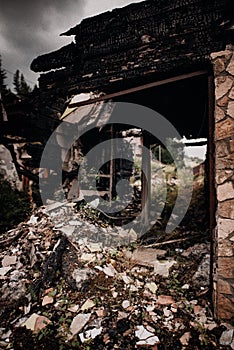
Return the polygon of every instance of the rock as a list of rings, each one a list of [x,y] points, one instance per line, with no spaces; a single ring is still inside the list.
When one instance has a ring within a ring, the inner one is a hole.
[[[49,296],[46,295],[43,299],[42,302],[42,306],[45,306],[49,304],[52,304],[54,301],[53,297]]]
[[[135,336],[140,340],[135,344],[138,346],[145,346],[150,345],[148,346],[153,346],[159,343],[160,342],[158,337],[154,334],[150,332],[142,325],[136,327]]]
[[[132,284],[135,282],[131,279],[133,278],[128,277],[130,276],[123,275],[122,278],[125,284]]]
[[[224,182],[226,183],[222,184],[217,187],[217,193],[218,201],[222,202],[223,201],[234,198],[234,189],[231,181],[227,182]]]
[[[204,324],[204,328],[209,330],[210,331],[211,331],[217,327],[217,323],[214,322],[210,323]]]
[[[51,324],[51,322],[47,317],[43,316],[39,316],[36,320],[34,330],[37,331],[38,331],[45,328],[50,322]]]
[[[198,268],[197,272],[193,275],[192,280],[193,283],[195,287],[199,288],[204,287],[209,287],[209,283],[210,267],[210,255],[208,254],[206,254],[203,258]]]
[[[83,253],[80,258],[80,260],[87,262],[91,262],[95,261],[96,257],[95,254],[85,253]]]
[[[74,305],[70,307],[69,306],[68,311],[69,311],[73,313],[76,313],[78,311],[79,307],[79,305]]]
[[[117,273],[117,272],[113,266],[112,264],[109,264],[105,266],[104,267],[102,270],[108,277],[114,277]]]
[[[232,51],[227,49],[225,50],[213,53],[210,54],[212,55],[210,55],[212,59],[213,60],[214,60],[220,57],[225,58],[227,59],[225,60],[229,60],[232,56]]]
[[[174,304],[175,302],[175,301],[171,296],[159,295],[157,299],[157,304],[162,305],[167,305]]]
[[[131,228],[128,234],[129,239],[129,243],[137,241],[138,237],[137,233]]]
[[[172,313],[166,306],[163,310],[163,312],[166,318],[167,316],[167,318],[173,315],[172,314]]]
[[[91,313],[87,313],[89,314],[78,314],[73,320],[71,324],[70,329],[71,335],[68,340],[72,339],[74,335],[75,335],[81,331],[88,322],[91,316]]]
[[[85,300],[87,301],[82,305],[81,310],[84,311],[92,308],[96,305],[95,304],[91,299],[87,299],[89,300]]]
[[[62,233],[63,232],[67,237],[71,237],[73,234],[75,230],[75,226],[71,226],[67,225],[69,226],[65,226],[60,229]]]
[[[220,340],[220,345],[226,346],[231,345],[233,339],[234,331],[232,328],[231,330],[227,330],[222,333]]]
[[[77,220],[73,220],[69,221],[69,226],[82,226],[83,225],[82,222],[81,222]]]
[[[101,309],[95,310],[95,311],[98,317],[104,317],[105,315],[105,310],[100,308]]]
[[[234,220],[234,199],[230,200],[228,200],[224,202],[220,203],[218,203],[218,207],[219,215],[223,217],[223,218],[230,219]]]
[[[32,330],[33,331],[38,331],[46,327],[51,322],[47,317],[39,315],[35,313],[34,313],[21,325],[22,327],[24,326],[28,329]]]
[[[234,76],[234,55],[233,53],[232,58],[227,68],[227,72],[233,76]]]
[[[130,306],[130,302],[128,300],[124,300],[122,303],[122,307],[125,309],[126,309]]]
[[[190,285],[188,284],[184,284],[182,287],[183,290],[188,290],[190,287]]]
[[[17,261],[17,257],[15,256],[11,256],[7,255],[6,257],[5,255],[2,261],[2,265],[3,267],[7,267],[11,265],[15,265]]]
[[[73,279],[76,281],[76,285],[79,290],[81,288],[83,283],[90,279],[90,277],[93,273],[93,271],[91,269],[87,268],[81,269],[75,269],[72,274]]]
[[[193,309],[194,309],[194,314],[197,315],[204,309],[200,306],[199,305],[195,305]]]
[[[215,132],[215,138],[216,140],[220,140],[228,138],[233,136],[233,128],[234,122],[232,118],[227,118],[224,120],[219,122],[217,125]],[[217,167],[215,168],[219,168],[219,166],[216,161]],[[231,165],[233,164],[230,164],[230,168],[232,169]]]
[[[4,267],[0,268],[0,276],[4,276],[12,269],[9,265],[8,267]]]
[[[230,101],[228,105],[227,114],[234,119],[234,101]]]
[[[181,336],[180,341],[183,346],[187,346],[189,345],[189,341],[191,337],[191,333],[189,332],[185,332],[187,333],[184,333],[182,337]]]
[[[83,333],[79,334],[79,336],[81,340],[82,343],[86,342],[87,340],[94,339],[99,335],[102,333],[103,327],[99,327],[101,328],[96,328],[89,330],[88,330]]]
[[[226,219],[219,218],[218,221],[219,235],[219,239],[226,239],[234,230],[234,220]]]
[[[155,262],[157,257],[155,249],[140,247],[133,252],[131,260],[134,263],[143,266],[147,266],[154,267]]]
[[[27,223],[30,225],[35,225],[33,226],[37,225],[38,219],[38,217],[37,217],[33,215],[32,215]]]
[[[118,295],[118,293],[117,292],[113,292],[112,295],[114,299],[116,299]]]
[[[145,287],[149,289],[153,294],[155,294],[158,288],[158,286],[153,282],[149,283],[146,283]]]
[[[92,254],[93,253],[102,252],[103,248],[102,244],[100,243],[89,243],[88,248]]]
[[[225,65],[224,61],[220,58],[217,58],[214,63],[214,68],[215,76],[219,75],[221,73],[225,70]]]
[[[168,277],[169,275],[169,270],[173,265],[177,263],[175,260],[169,261],[170,260],[162,262],[160,261],[155,261],[154,267],[154,271],[155,273],[164,277]]]
[[[215,80],[216,90],[215,92],[217,100],[224,96],[231,88],[233,83],[233,79],[231,77],[221,76],[222,77],[217,77]]]

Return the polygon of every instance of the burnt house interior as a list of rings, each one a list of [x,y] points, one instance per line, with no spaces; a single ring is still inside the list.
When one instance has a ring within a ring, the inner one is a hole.
[[[62,34],[68,36],[75,36],[75,41],[57,51],[40,56],[32,62],[31,69],[42,73],[39,80],[40,88],[30,102],[5,102],[9,122],[2,122],[3,132],[1,138],[11,151],[19,174],[24,175],[37,183],[39,176],[38,169],[43,148],[51,133],[61,122],[60,117],[67,106],[73,107],[70,99],[77,94],[94,92],[97,98],[77,104],[78,108],[83,104],[107,101],[136,103],[155,110],[169,120],[182,136],[189,138],[206,138],[208,142],[208,152],[212,147],[213,127],[211,118],[212,110],[212,93],[213,85],[209,77],[213,74],[209,57],[209,53],[224,49],[224,43],[230,41],[230,34],[227,7],[231,5],[225,1],[213,1],[203,2],[197,0],[166,2],[150,0],[139,4],[132,4],[122,9],[118,9],[83,21],[75,27]],[[109,201],[115,193],[113,164],[109,163],[104,170],[105,176],[111,175],[111,180],[102,178],[97,185]],[[14,143],[24,143],[25,149],[31,158],[18,163]],[[86,142],[82,141],[87,151],[92,147],[91,139],[99,140],[100,136],[97,130],[87,136]],[[62,182],[67,183],[75,176],[74,170],[69,172],[65,169]],[[158,141],[147,136],[147,144],[157,144]],[[208,168],[212,169],[212,158],[207,154]],[[212,183],[207,189],[212,198]],[[30,132],[35,128],[37,133]],[[120,130],[115,130],[116,136]],[[147,191],[144,185],[142,191]]]

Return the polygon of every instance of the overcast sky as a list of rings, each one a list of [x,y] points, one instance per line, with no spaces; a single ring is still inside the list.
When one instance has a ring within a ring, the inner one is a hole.
[[[139,2],[143,0],[46,0],[0,0],[0,53],[2,57],[2,65],[7,71],[8,78],[7,82],[10,87],[14,76],[10,72],[15,72],[18,68],[24,75],[28,82],[36,83],[38,75],[30,71],[30,65],[33,59],[39,55],[55,50],[72,41],[73,37],[60,37],[59,34],[78,24],[83,19],[118,7],[122,7],[131,3]]]

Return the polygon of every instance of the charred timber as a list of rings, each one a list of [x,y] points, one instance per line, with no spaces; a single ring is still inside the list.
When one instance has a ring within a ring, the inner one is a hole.
[[[79,92],[100,89],[105,92],[107,87],[111,89],[122,84],[127,84],[135,78],[152,76],[156,77],[165,74],[173,74],[178,70],[183,73],[205,64],[210,65],[209,56],[211,52],[219,51],[225,48],[224,31],[220,24],[227,15],[225,6],[226,0],[150,0],[138,4],[134,4],[84,20],[77,26],[68,31],[63,35],[75,35],[75,42],[59,50],[38,57],[32,63],[32,69],[49,73],[42,74],[39,80],[42,90],[56,91],[65,87],[69,91],[75,89]]]

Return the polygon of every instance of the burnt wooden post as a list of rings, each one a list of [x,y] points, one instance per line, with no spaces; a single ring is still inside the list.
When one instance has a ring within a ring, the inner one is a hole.
[[[151,199],[151,164],[150,147],[149,138],[146,132],[144,131],[143,130],[141,139],[142,151],[142,170],[141,174],[142,192],[141,202],[142,206],[143,216],[143,223],[145,226],[149,224],[150,207]]]

